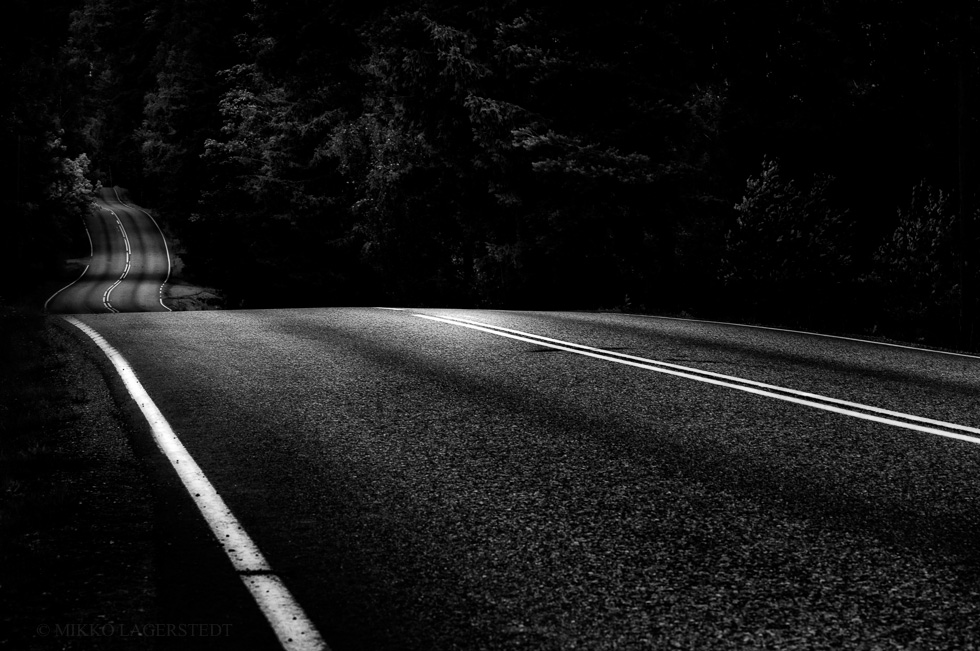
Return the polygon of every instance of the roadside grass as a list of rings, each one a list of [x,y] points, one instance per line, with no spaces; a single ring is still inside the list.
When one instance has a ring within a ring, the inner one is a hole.
[[[44,317],[36,310],[0,305],[0,533],[0,620],[8,619],[0,638],[0,648],[9,642],[16,646],[30,640],[20,628],[27,625],[33,614],[41,611],[53,592],[59,591],[57,580],[38,581],[39,575],[58,576],[57,565],[52,560],[51,542],[60,526],[71,518],[77,496],[71,483],[62,479],[63,474],[72,472],[73,461],[63,451],[61,444],[78,417],[70,390],[61,379],[66,364],[53,352],[51,340],[45,336]]]
[[[78,278],[88,261],[89,244],[79,221],[77,226],[57,250],[43,258],[46,264],[29,270],[13,269],[0,280],[0,533],[0,568],[15,568],[14,559],[29,551],[31,532],[63,517],[72,500],[64,482],[51,481],[54,474],[71,466],[71,458],[58,448],[83,409],[64,380],[65,361],[56,354],[54,340],[46,335],[45,301],[56,292]],[[0,575],[0,605],[16,573],[8,570]],[[34,283],[23,281],[33,278]]]
[[[45,638],[42,629],[76,623],[95,626],[125,619],[130,622],[153,621],[155,593],[153,574],[153,509],[141,468],[117,419],[107,387],[99,384],[99,371],[54,319],[41,314],[36,297],[15,305],[0,304],[0,649],[102,649],[118,642],[110,639],[94,642],[85,636]],[[126,648],[148,649],[149,640],[132,640]]]
[[[29,549],[32,530],[63,515],[72,501],[66,486],[50,480],[53,474],[71,465],[72,461],[57,451],[59,439],[63,438],[77,418],[71,393],[58,377],[64,366],[52,352],[50,342],[44,335],[44,316],[22,309],[0,305],[0,529],[5,533],[0,538],[0,567],[14,567],[14,558]]]

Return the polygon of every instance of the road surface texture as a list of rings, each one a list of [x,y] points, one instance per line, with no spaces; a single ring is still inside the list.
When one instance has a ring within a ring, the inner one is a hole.
[[[50,313],[155,312],[170,310],[162,302],[162,291],[170,273],[170,262],[168,248],[159,226],[148,213],[121,198],[116,188],[102,188],[86,220],[86,227],[91,243],[91,259],[83,274],[75,281],[55,294],[46,302],[45,309]]]
[[[787,332],[629,315],[366,308],[84,315],[78,318],[119,349],[186,448],[334,651],[361,649],[969,649],[980,642],[980,430],[980,358]],[[272,636],[232,640],[236,648],[276,648]],[[79,329],[64,323],[95,356],[102,355]],[[115,397],[137,419],[116,382]],[[173,470],[159,463],[160,482]]]

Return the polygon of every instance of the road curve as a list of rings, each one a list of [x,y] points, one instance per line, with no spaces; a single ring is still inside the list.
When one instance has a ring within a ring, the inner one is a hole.
[[[53,313],[153,312],[170,311],[163,302],[162,293],[170,273],[169,251],[162,231],[150,215],[138,207],[121,199],[116,188],[103,188],[86,218],[86,227],[91,243],[91,257],[87,268],[78,279],[53,295],[45,304],[46,312]]]
[[[593,314],[434,310],[324,309],[114,315],[80,316],[124,355],[191,455],[335,651],[355,649],[693,649],[970,648],[980,636],[980,490],[980,447],[969,432],[980,424],[980,359],[719,324]],[[968,432],[963,441],[929,433],[929,429]],[[857,412],[889,415],[896,424],[854,416]],[[233,648],[266,648],[233,638]],[[805,393],[810,404],[779,399]],[[649,360],[632,367],[616,359]]]

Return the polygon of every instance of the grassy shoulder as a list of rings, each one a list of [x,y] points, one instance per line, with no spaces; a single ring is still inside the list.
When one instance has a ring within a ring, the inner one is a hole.
[[[117,634],[125,627],[159,620],[161,610],[159,532],[154,530],[158,507],[146,466],[132,446],[134,441],[100,366],[58,316],[44,315],[45,301],[80,276],[88,263],[88,243],[61,247],[62,263],[49,255],[43,266],[28,273],[8,274],[0,289],[0,561],[0,648],[43,649],[157,648],[161,641]],[[178,246],[171,262],[175,272],[164,293],[173,310],[220,309],[223,301],[219,291],[193,284],[184,277]],[[116,627],[117,635],[99,635]]]
[[[100,641],[84,633],[124,622],[152,620],[156,601],[153,572],[152,502],[141,466],[129,444],[129,437],[98,368],[66,330],[32,306],[0,305],[0,530],[0,621],[0,648],[119,648],[119,639]],[[133,638],[127,648],[148,648],[144,641]]]
[[[60,316],[43,314],[44,300],[76,278],[88,260],[79,259],[52,270],[34,286],[0,287],[0,649],[206,649],[210,650],[276,648],[275,639],[238,576],[166,462],[158,455],[103,355]]]

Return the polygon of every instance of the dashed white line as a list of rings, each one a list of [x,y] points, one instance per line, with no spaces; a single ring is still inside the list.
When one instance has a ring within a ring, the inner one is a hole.
[[[122,283],[128,274],[131,268],[131,248],[127,233],[121,221],[116,213],[107,207],[99,205],[99,207],[113,215],[124,242],[126,254],[125,266],[121,275],[105,292],[103,296],[103,305],[110,311],[114,313],[119,313],[111,304],[110,299],[110,295],[113,290]]]
[[[980,435],[980,428],[956,424],[842,400],[692,368],[600,349],[512,329],[459,318],[414,314],[414,316],[480,331],[494,335],[535,344],[580,355],[724,387],[856,418],[929,434],[980,444],[980,437],[960,432]]]
[[[164,288],[168,281],[172,270],[169,248],[166,238],[160,226],[150,213],[134,205],[131,205],[121,200],[117,191],[114,186],[113,190],[119,203],[132,209],[138,210],[148,217],[153,222],[157,229],[164,244],[168,267],[168,271],[164,280],[161,284],[158,291],[159,301],[162,307],[168,311],[173,311],[163,303],[163,296]]]
[[[186,449],[146,391],[125,358],[95,330],[73,317],[65,316],[65,320],[78,328],[94,341],[109,359],[150,426],[154,440],[175,470],[238,573],[277,635],[280,643],[285,651],[330,651],[328,646],[308,617],[270,566],[256,545],[248,535]]]

